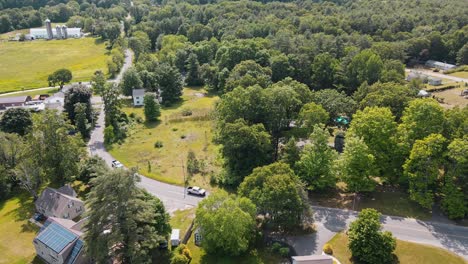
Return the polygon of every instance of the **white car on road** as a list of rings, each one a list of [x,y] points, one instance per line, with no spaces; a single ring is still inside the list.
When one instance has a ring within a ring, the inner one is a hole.
[[[203,189],[197,186],[192,186],[194,187],[188,187],[187,190],[188,194],[190,194],[200,196],[204,196],[206,195],[206,191]]]
[[[112,167],[115,168],[122,168],[123,166],[124,165],[120,162],[116,160],[113,160],[112,163]]]

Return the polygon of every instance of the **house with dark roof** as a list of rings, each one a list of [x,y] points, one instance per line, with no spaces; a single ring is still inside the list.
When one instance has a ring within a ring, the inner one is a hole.
[[[23,106],[29,101],[31,101],[31,97],[29,96],[16,96],[14,97],[0,97],[0,110],[3,110],[12,107],[19,107]]]
[[[82,264],[89,263],[88,259],[84,257],[84,245],[82,228],[82,223],[85,219],[79,222],[75,222],[71,220],[49,217],[37,235],[33,242],[37,255],[45,262],[51,264]]]
[[[39,198],[35,202],[36,211],[48,217],[54,217],[68,219],[74,219],[79,216],[84,212],[84,203],[80,199],[76,198],[77,194],[70,185],[66,185],[56,189],[47,187],[41,194]]]

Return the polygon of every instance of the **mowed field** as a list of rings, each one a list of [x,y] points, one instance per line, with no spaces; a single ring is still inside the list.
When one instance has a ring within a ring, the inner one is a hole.
[[[89,81],[95,71],[100,70],[107,72],[107,67],[106,63],[107,59],[105,44],[94,38],[83,38],[79,39],[55,40],[50,41],[40,40],[26,42],[0,42],[0,93],[43,87],[48,87],[47,77],[56,70],[62,68],[66,68],[72,71],[73,77],[72,82],[85,81]]]
[[[34,211],[33,207],[34,205],[29,195],[25,193],[21,193],[21,194],[0,203],[0,264],[13,264],[40,263],[33,259],[36,257],[33,241],[39,228],[28,221]]]
[[[182,101],[170,107],[164,107],[161,111],[160,121],[152,123],[135,123],[130,130],[130,134],[122,145],[115,144],[107,148],[113,156],[127,167],[136,167],[141,174],[154,179],[172,184],[183,185],[184,181],[184,172],[182,165],[186,166],[188,152],[192,150],[195,154],[197,159],[205,161],[207,174],[204,176],[196,175],[189,180],[190,184],[199,185],[209,188],[209,180],[211,171],[216,171],[219,166],[217,146],[212,143],[213,133],[213,123],[211,114],[218,97],[209,95],[202,89],[185,88],[183,92]],[[127,115],[133,114],[144,119],[143,108],[131,106],[131,101],[126,101],[127,106],[123,108]],[[182,111],[192,110],[192,116],[183,116]],[[160,148],[154,147],[158,140],[164,145]]]

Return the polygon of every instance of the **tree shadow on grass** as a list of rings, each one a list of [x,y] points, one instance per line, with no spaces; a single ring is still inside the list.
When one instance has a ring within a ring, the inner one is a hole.
[[[159,120],[155,121],[145,122],[144,124],[145,128],[150,129],[154,128],[161,124],[161,121]]]

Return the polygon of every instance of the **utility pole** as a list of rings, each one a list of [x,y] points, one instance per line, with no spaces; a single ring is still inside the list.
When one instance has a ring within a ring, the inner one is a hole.
[[[183,175],[184,179],[184,200],[186,196],[186,181],[185,170],[183,158],[181,158],[182,168]]]

